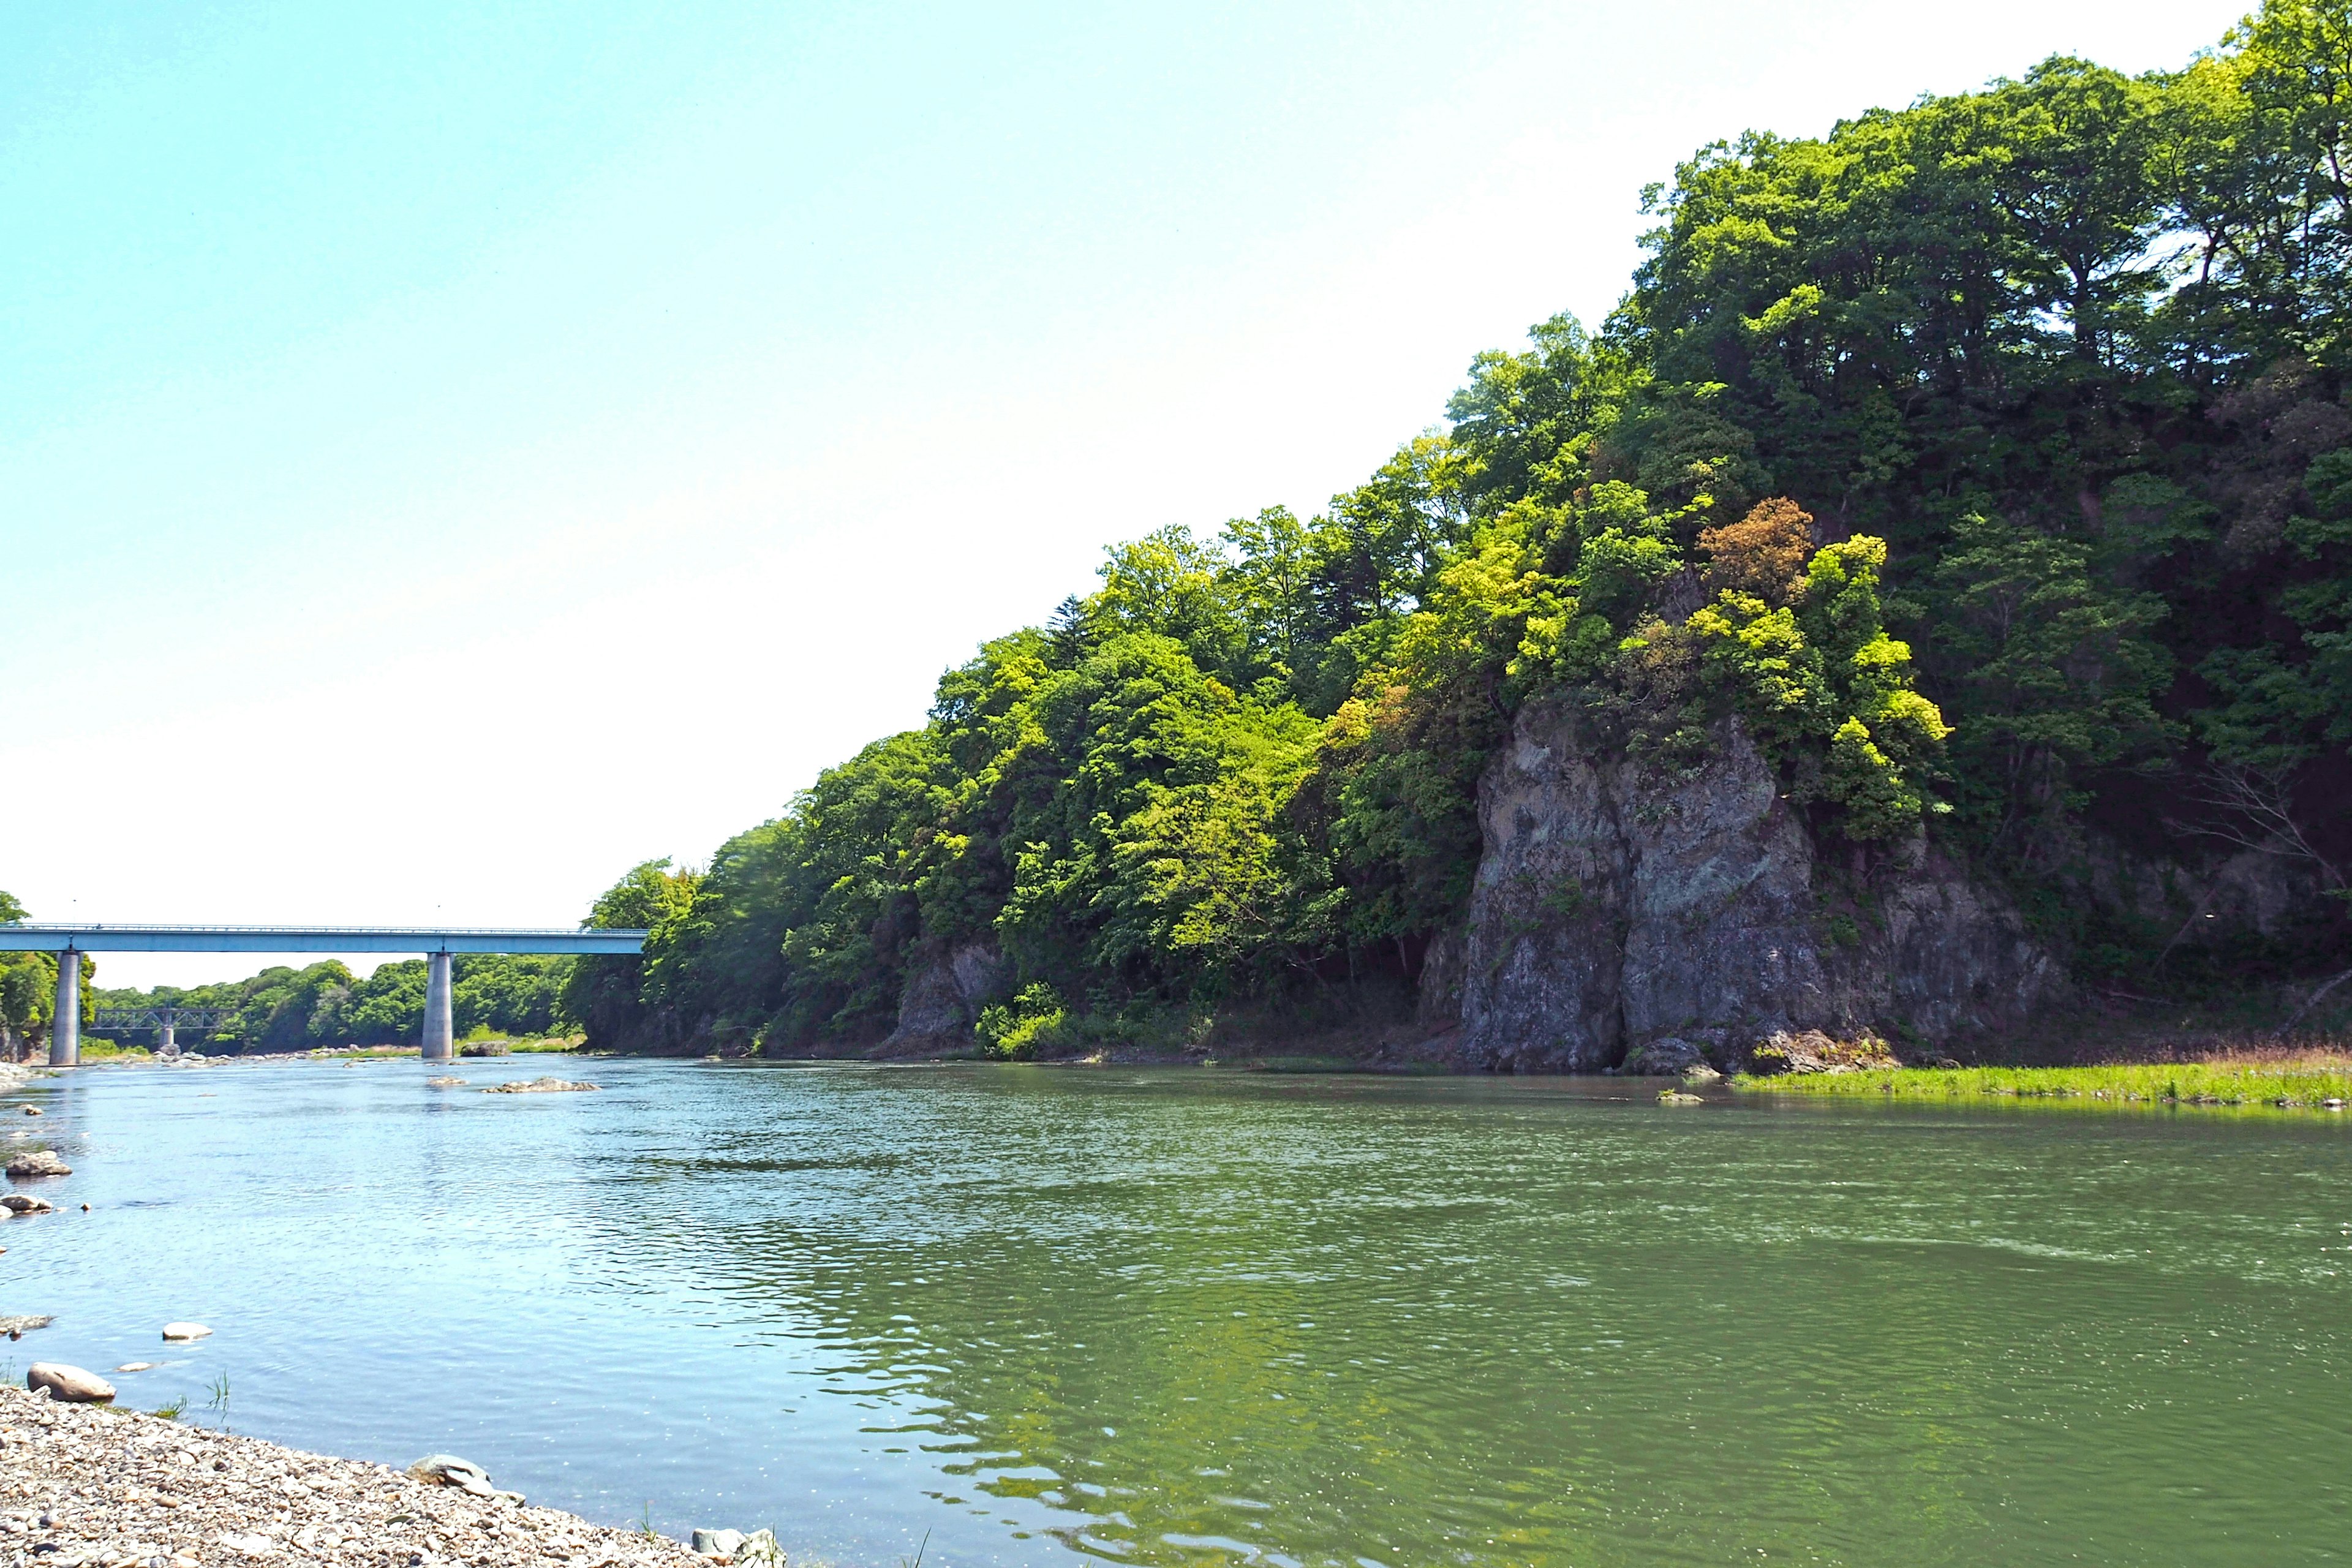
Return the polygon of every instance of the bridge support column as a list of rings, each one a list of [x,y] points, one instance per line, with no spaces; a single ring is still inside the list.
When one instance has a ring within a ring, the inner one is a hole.
[[[178,1056],[178,1047],[176,1041],[176,1016],[171,1009],[163,1012],[160,1032],[158,1054],[165,1058]]]
[[[423,1037],[422,1056],[427,1061],[450,1059],[453,1047],[452,958],[446,952],[427,954],[428,970]]]
[[[58,954],[58,971],[50,1035],[49,1065],[53,1067],[79,1065],[80,996],[80,953],[69,947]]]

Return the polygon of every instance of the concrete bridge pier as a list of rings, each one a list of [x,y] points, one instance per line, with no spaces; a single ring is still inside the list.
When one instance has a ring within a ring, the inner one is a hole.
[[[58,972],[50,1036],[49,1065],[53,1067],[79,1065],[80,953],[69,946],[58,953]]]
[[[158,1054],[164,1058],[172,1058],[179,1055],[176,1041],[176,1017],[174,1012],[168,1009],[163,1012],[159,1037]]]
[[[427,954],[428,968],[422,1051],[425,1061],[449,1060],[453,1052],[452,955],[446,951]]]

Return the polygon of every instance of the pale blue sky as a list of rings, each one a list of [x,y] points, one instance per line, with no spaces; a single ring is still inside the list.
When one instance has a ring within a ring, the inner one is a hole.
[[[919,721],[938,669],[1087,584],[1100,544],[1175,521],[1202,526],[1278,501],[1309,511],[1436,417],[1468,358],[1560,308],[1599,320],[1636,258],[1637,191],[1699,143],[1752,125],[1811,134],[1868,105],[1963,88],[2066,48],[2130,69],[2177,64],[2223,31],[2235,5],[2009,0],[1960,6],[1383,4],[1158,7],[509,5],[120,6],[51,1],[0,8],[0,541],[6,552],[0,880],[44,919],[562,923],[639,858],[699,858],[868,738]],[[239,960],[112,958],[105,984],[187,981],[243,971]]]

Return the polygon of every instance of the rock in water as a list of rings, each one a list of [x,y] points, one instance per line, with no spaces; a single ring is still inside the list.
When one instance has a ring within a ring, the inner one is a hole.
[[[48,1326],[54,1319],[47,1315],[11,1315],[0,1317],[0,1331],[14,1338],[26,1331]]]
[[[452,1076],[437,1076],[426,1079],[427,1087],[443,1088],[465,1086],[468,1080]]]
[[[191,1341],[209,1336],[213,1331],[206,1326],[199,1323],[183,1321],[175,1321],[164,1325],[162,1333],[164,1341]]]
[[[131,1373],[153,1369],[156,1363],[142,1362],[131,1362],[118,1366],[115,1370],[120,1373]]]
[[[45,1114],[40,1108],[26,1105],[23,1110],[23,1114],[32,1117],[39,1117]]]
[[[565,1080],[551,1077],[543,1077],[528,1082],[517,1081],[499,1085],[481,1091],[486,1093],[501,1094],[590,1091],[596,1090],[599,1087],[592,1082]]]
[[[21,1194],[0,1194],[0,1206],[12,1214],[41,1213],[53,1212],[54,1205],[46,1200]]]
[[[482,1468],[460,1458],[446,1455],[430,1455],[412,1464],[406,1472],[415,1479],[430,1483],[457,1487],[473,1495],[486,1497],[498,1495]]]
[[[37,1392],[46,1390],[53,1400],[78,1403],[100,1403],[111,1401],[117,1393],[112,1385],[84,1369],[62,1363],[38,1363],[30,1367],[27,1375],[27,1387]]]
[[[11,1177],[59,1176],[70,1174],[71,1169],[52,1151],[42,1150],[28,1152],[13,1157],[5,1163],[5,1173]]]

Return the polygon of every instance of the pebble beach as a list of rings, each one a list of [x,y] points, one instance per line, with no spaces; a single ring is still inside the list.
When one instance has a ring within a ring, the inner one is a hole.
[[[252,1438],[110,1406],[60,1403],[22,1388],[0,1387],[0,1558],[17,1568],[41,1563],[52,1568],[205,1568],[271,1563],[365,1565],[369,1568],[435,1568],[438,1565],[543,1564],[576,1568],[709,1568],[713,1560],[664,1537],[597,1525],[572,1514],[423,1480],[383,1465],[321,1457]]]

